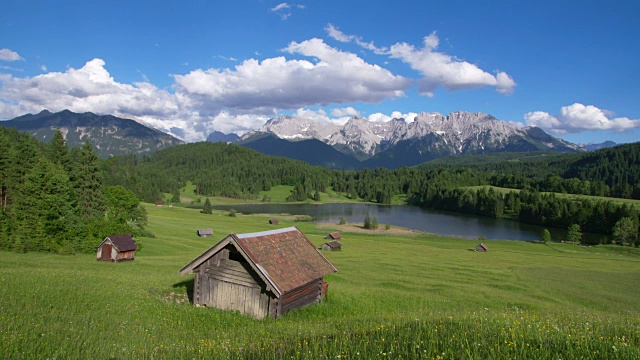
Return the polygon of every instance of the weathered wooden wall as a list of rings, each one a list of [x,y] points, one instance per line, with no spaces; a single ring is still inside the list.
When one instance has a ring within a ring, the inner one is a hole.
[[[266,286],[253,274],[248,264],[229,259],[230,250],[224,249],[201,265],[196,273],[194,287],[194,303],[224,310],[235,310],[259,319],[265,318],[268,314],[270,302],[270,295],[265,291]]]
[[[280,299],[280,307],[278,312],[278,316],[284,314],[294,308],[300,308],[321,301],[323,279],[317,279],[282,295]]]

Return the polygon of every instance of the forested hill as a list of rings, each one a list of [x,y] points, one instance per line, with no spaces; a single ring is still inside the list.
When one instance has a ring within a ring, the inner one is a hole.
[[[640,142],[598,150],[591,153],[585,154],[578,160],[572,163],[568,170],[564,173],[564,177],[569,178],[573,177],[583,179],[588,179],[592,181],[601,181],[613,188],[620,188],[623,193],[621,197],[632,197],[632,193],[634,189],[640,187]]]
[[[132,190],[146,201],[152,202],[160,199],[163,192],[172,193],[189,181],[195,184],[197,193],[209,196],[221,196],[237,198],[256,197],[259,191],[268,190],[275,185],[301,185],[307,194],[314,190],[324,191],[330,182],[331,172],[327,169],[302,162],[285,158],[263,155],[251,149],[231,144],[203,142],[180,145],[165,149],[139,159],[133,155],[113,158],[105,160],[105,175],[107,184],[116,185],[123,185]],[[306,196],[296,200],[306,200]]]

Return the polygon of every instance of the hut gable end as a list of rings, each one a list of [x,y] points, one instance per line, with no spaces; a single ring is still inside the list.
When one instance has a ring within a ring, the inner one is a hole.
[[[120,262],[121,261],[134,260],[135,251],[138,249],[138,245],[131,235],[127,234],[121,234],[117,235],[111,235],[106,237],[97,248],[97,260],[102,261]]]

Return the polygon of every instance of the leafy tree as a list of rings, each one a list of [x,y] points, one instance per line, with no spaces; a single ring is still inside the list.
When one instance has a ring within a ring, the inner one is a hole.
[[[339,221],[339,225],[345,225],[346,223],[346,219],[344,217],[340,217]]]
[[[548,229],[543,229],[543,230],[541,234],[541,241],[546,244],[547,243],[551,241],[551,235]]]
[[[571,224],[568,229],[567,237],[567,241],[571,243],[579,244],[581,241],[582,237],[582,233],[579,225],[577,224]]]
[[[203,210],[201,212],[205,214],[212,214],[211,202],[210,202],[209,198],[206,198],[205,202],[203,206]]]
[[[612,230],[613,237],[617,244],[632,246],[636,243],[638,236],[638,227],[634,221],[629,217],[624,217],[617,221]]]
[[[101,238],[111,234],[126,233],[130,233],[134,235],[142,234],[147,222],[147,214],[145,209],[139,204],[139,200],[134,193],[126,189],[122,186],[107,186],[104,190],[105,203],[108,208],[105,219],[106,221],[102,230]]]

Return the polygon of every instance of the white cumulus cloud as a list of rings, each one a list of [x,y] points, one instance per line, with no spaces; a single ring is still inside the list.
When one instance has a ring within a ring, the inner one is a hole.
[[[325,29],[330,37],[338,41],[345,43],[353,42],[360,46],[364,48],[372,51],[378,54],[384,54],[389,50],[383,47],[378,47],[372,42],[364,42],[360,36],[352,35],[348,35],[339,30],[338,28],[331,24],[328,24]]]
[[[395,118],[396,119],[403,119],[407,122],[413,122],[418,114],[414,112],[404,113],[398,111],[394,111],[389,115],[381,113],[380,112],[372,114],[368,116],[368,120],[374,122],[386,122],[390,121]]]
[[[264,60],[248,59],[231,69],[198,69],[184,75],[174,75],[176,91],[190,98],[199,109],[208,113],[217,113],[223,109],[231,112],[272,114],[278,109],[294,109],[315,105],[325,106],[332,103],[369,102],[377,102],[390,98],[404,97],[404,90],[410,86],[411,80],[393,74],[389,71],[376,65],[369,64],[354,54],[340,51],[329,46],[319,39],[311,39],[300,43],[292,42],[283,50],[291,54],[297,54],[316,59],[315,63],[308,60],[288,60],[284,57],[269,58]]]
[[[408,64],[424,76],[420,81],[419,92],[424,95],[433,96],[433,91],[441,86],[451,90],[457,90],[475,88],[487,86],[495,86],[499,92],[506,94],[511,93],[516,85],[515,81],[507,74],[499,71],[495,76],[468,62],[457,59],[449,55],[436,51],[440,40],[435,32],[423,38],[423,48],[417,48],[410,44],[404,43],[397,43],[390,47],[389,53],[392,58],[397,58]]]
[[[0,49],[0,60],[9,62],[21,60],[25,60],[18,53],[6,48],[2,48],[4,49]]]
[[[336,108],[332,109],[331,114],[333,116],[339,117],[350,116],[360,116],[360,112],[354,108],[352,107],[346,107],[344,108]]]
[[[579,103],[575,103],[571,105],[562,107],[559,114],[553,115],[543,111],[537,111],[526,113],[524,116],[527,125],[539,127],[555,135],[563,135],[569,133],[578,133],[588,131],[606,130],[615,131],[623,131],[635,128],[640,127],[640,119],[630,119],[626,117],[613,117],[609,111],[603,110],[591,105],[584,105]]]
[[[423,38],[423,48],[417,48],[413,45],[404,42],[394,44],[389,48],[376,46],[373,42],[364,42],[360,36],[345,34],[332,24],[328,24],[325,29],[331,38],[344,43],[352,42],[377,54],[384,54],[399,59],[424,76],[419,82],[419,94],[433,96],[436,89],[441,86],[449,90],[458,90],[490,86],[495,86],[498,92],[505,94],[512,94],[516,84],[512,77],[504,72],[498,72],[494,75],[481,69],[477,66],[468,62],[460,60],[453,56],[437,51],[440,41],[435,31]]]

